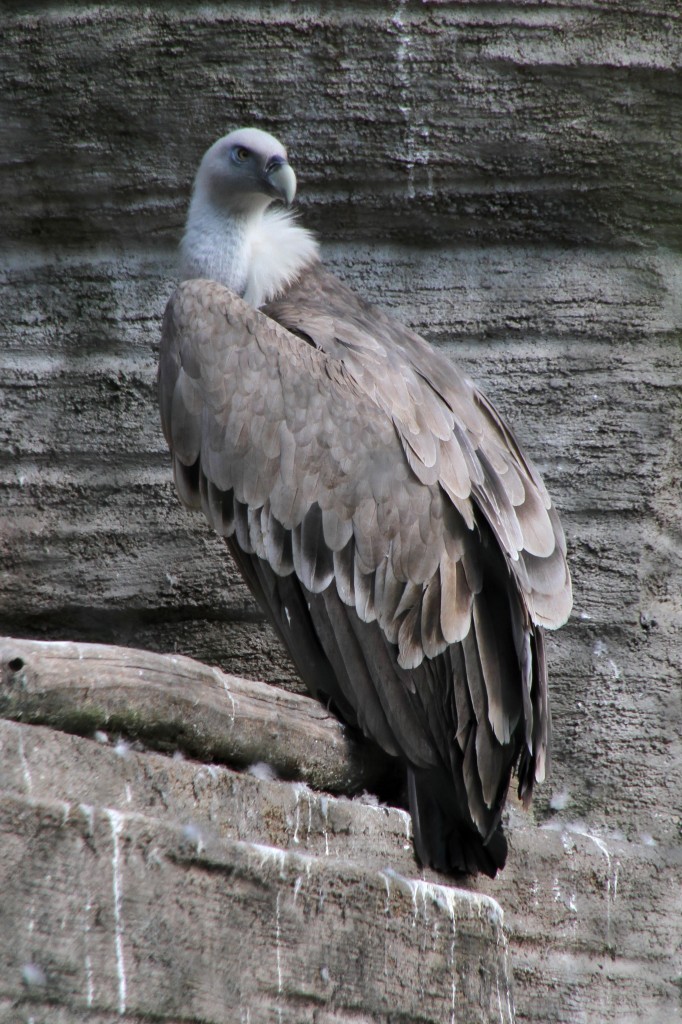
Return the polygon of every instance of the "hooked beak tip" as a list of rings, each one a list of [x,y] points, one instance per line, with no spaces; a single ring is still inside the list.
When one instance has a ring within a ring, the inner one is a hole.
[[[274,198],[278,198],[288,207],[292,205],[296,192],[296,177],[294,171],[286,161],[279,160],[273,161],[266,167],[265,177]]]

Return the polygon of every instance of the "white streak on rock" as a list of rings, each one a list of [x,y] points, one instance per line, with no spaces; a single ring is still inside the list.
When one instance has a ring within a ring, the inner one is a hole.
[[[270,846],[263,844],[258,844],[254,843],[249,845],[261,855],[261,868],[271,862],[275,863],[279,869],[280,875],[284,874],[287,855],[286,851],[280,848]]]
[[[384,912],[386,916],[390,916],[390,896],[391,898],[390,880],[387,874],[383,872],[379,872],[380,877],[383,879],[385,885],[386,891],[386,898],[385,903]]]
[[[94,809],[92,805],[81,803],[79,806],[79,810],[85,819],[88,829],[88,838],[92,838],[95,829],[94,818]]]
[[[33,932],[35,928],[35,898],[31,897],[29,904],[29,912],[27,926],[27,931],[29,936],[32,936]]]
[[[514,1024],[515,1018],[515,1009],[513,1004],[510,984],[511,976],[511,972],[509,962],[509,947],[503,928],[497,930],[497,947],[502,943],[503,949],[503,957],[505,981],[506,1008],[507,1014],[506,1018],[507,1024]],[[504,1024],[505,1018],[500,996],[499,973],[499,957],[497,963],[497,985],[498,1003],[500,1014],[500,1020]]]
[[[119,836],[122,830],[123,818],[119,811],[106,807],[105,812],[109,818],[111,824],[112,844],[113,848],[112,857],[113,892],[115,936],[115,948],[118,983],[118,1014],[124,1016],[126,1009],[126,980],[123,944],[122,892]]]
[[[229,700],[231,705],[231,723],[234,725],[236,709],[238,705],[237,701],[233,696],[231,692],[226,679],[224,675],[216,669],[214,669],[214,675],[222,685]]]
[[[19,758],[22,768],[22,772],[28,795],[32,795],[33,787],[32,778],[28,761],[26,757],[23,740],[23,733],[20,725],[18,728],[18,748]]]
[[[328,828],[328,801],[327,797],[323,796],[319,798],[319,805],[321,813],[322,813],[324,822],[323,827],[323,834],[325,842],[325,855],[328,856],[330,855]]]
[[[405,157],[408,174],[407,193],[408,200],[415,198],[416,193],[414,175],[416,165],[426,166],[427,180],[426,194],[431,195],[433,191],[432,176],[430,165],[429,127],[419,115],[419,108],[415,100],[415,90],[411,67],[413,44],[410,28],[403,19],[402,13],[405,6],[405,0],[398,0],[397,10],[392,19],[392,23],[398,34],[398,42],[396,50],[396,74],[398,81],[398,108],[405,122]]]
[[[89,947],[89,936],[91,928],[90,921],[90,916],[92,908],[90,894],[87,895],[84,910],[84,915],[85,919],[83,932],[84,936],[85,950],[84,962],[86,986],[86,1005],[90,1008],[92,1007],[94,998],[94,978],[92,964]]]
[[[450,956],[451,978],[451,1024],[456,1024],[456,1008],[457,986],[456,957],[456,940],[457,936],[456,921],[453,904],[450,915],[452,933],[451,937]]]
[[[281,925],[280,908],[281,892],[278,891],[276,899],[276,958],[278,994],[278,1000],[281,1000],[283,985],[281,955]],[[282,1021],[282,1007],[278,1005],[277,1011],[279,1020]]]
[[[612,945],[612,905],[617,897],[618,879],[621,864],[616,859],[615,869],[612,869],[612,859],[606,843],[602,838],[590,833],[578,824],[568,824],[567,830],[584,837],[593,842],[606,859],[607,867],[606,891],[607,911],[607,932],[606,939],[608,947]]]
[[[280,908],[281,892],[278,891],[276,899],[276,955],[277,965],[278,987],[278,995],[281,996],[282,992],[282,977],[281,954],[281,923]]]
[[[300,842],[298,835],[300,824],[300,805],[301,797],[305,794],[308,801],[308,828],[307,837],[309,840],[311,821],[311,794],[306,784],[302,783],[296,783],[292,786],[295,798],[295,812],[294,833],[292,839],[293,844],[299,844]]]

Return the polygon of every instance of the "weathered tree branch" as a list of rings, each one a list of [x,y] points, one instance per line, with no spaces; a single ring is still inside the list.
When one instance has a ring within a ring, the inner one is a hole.
[[[0,664],[1,668],[0,715],[16,721],[46,725],[85,736],[99,730],[114,730],[162,749],[180,749],[203,760],[224,762],[239,767],[266,761],[282,778],[303,780],[315,789],[337,792],[352,792],[376,785],[386,775],[387,761],[376,748],[355,742],[344,727],[313,699],[283,691],[274,686],[233,676],[183,656],[171,656],[113,646],[71,642],[45,642],[0,637]]]

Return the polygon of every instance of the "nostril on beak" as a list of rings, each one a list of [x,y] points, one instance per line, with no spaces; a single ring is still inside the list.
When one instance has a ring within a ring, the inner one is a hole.
[[[284,157],[278,156],[272,156],[267,162],[265,168],[265,173],[269,173],[277,168],[282,166],[286,161]]]

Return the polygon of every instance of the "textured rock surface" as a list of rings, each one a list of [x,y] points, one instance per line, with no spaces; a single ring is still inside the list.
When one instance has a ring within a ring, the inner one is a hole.
[[[164,756],[99,733],[98,741],[0,720],[0,880],[5,897],[0,907],[0,1020],[24,1020],[49,1000],[55,1000],[44,1020],[55,1021],[67,1005],[86,1022],[119,1008],[123,982],[128,1013],[160,1012],[164,1020],[203,1012],[209,1020],[264,1019],[304,1020],[312,1004],[344,1021],[351,999],[373,1020],[384,1020],[398,998],[408,1020],[451,1021],[454,979],[457,1021],[508,1021],[513,1013],[509,974],[513,965],[516,1020],[623,1022],[675,1021],[675,979],[670,973],[682,910],[679,892],[660,888],[661,875],[682,869],[654,846],[603,838],[578,826],[533,829],[521,812],[512,813],[510,863],[501,881],[487,883],[488,894],[439,888],[437,875],[415,876],[408,816],[402,811],[317,793],[306,787],[239,774],[224,767]],[[224,1016],[208,991],[222,993],[232,985],[231,1015]],[[45,985],[30,989],[21,978],[32,964],[46,977]],[[504,903],[510,958],[500,926],[497,898]],[[185,996],[177,980],[191,975],[190,993]],[[280,945],[277,953],[277,903],[280,907]],[[255,951],[263,958],[261,965],[246,962]],[[240,945],[240,963],[229,947]]]
[[[363,857],[380,858],[372,833],[386,841],[385,817],[399,820],[398,862],[405,861],[405,815],[319,797],[303,787],[260,781],[222,769],[130,750],[116,752],[88,740],[57,736],[39,727],[0,725],[0,883],[4,895],[0,912],[0,1020],[99,1021],[116,1015],[131,1020],[236,1022],[415,1021],[513,1022],[510,970],[500,908],[493,898],[400,875],[389,858],[376,866]],[[274,835],[283,849],[264,844]]]
[[[583,828],[632,865],[632,895],[631,944],[581,945],[590,921],[560,901],[532,905],[533,862],[518,850],[494,894],[505,906],[520,898],[530,937],[515,949],[519,1018],[542,1021],[542,1000],[554,999],[556,1020],[671,1021],[680,1016],[681,949],[679,859],[682,801],[680,478],[682,361],[680,167],[682,153],[681,14],[672,0],[567,0],[561,4],[505,0],[499,3],[278,4],[259,11],[256,4],[89,7],[13,3],[4,5],[0,38],[0,228],[7,252],[0,273],[0,631],[19,635],[98,640],[190,654],[239,674],[297,685],[289,664],[203,521],[182,512],[174,496],[156,410],[154,378],[159,319],[172,284],[175,249],[197,160],[214,137],[238,123],[255,122],[287,140],[301,185],[302,216],[326,241],[326,257],[350,282],[441,344],[489,393],[512,422],[545,476],[566,525],[576,592],[576,614],[549,645],[555,737],[553,777],[535,806],[536,821]],[[572,859],[557,840],[538,869],[538,884],[551,886]],[[592,840],[571,840],[592,848],[602,895],[607,859]],[[649,969],[638,957],[638,936],[659,967]]]

